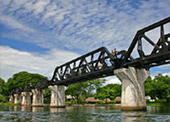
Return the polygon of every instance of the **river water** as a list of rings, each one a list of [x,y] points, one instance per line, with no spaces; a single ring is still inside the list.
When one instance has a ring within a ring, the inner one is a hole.
[[[130,111],[128,112],[122,111],[119,109],[115,109],[112,107],[73,107],[59,108],[39,107],[34,107],[14,106],[0,106],[0,122],[170,122],[170,105],[165,105],[167,106],[160,106],[154,107],[148,106],[146,112],[134,112]]]

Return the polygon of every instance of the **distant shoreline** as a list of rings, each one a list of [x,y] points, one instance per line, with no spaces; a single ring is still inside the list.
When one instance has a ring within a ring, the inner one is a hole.
[[[66,106],[77,107],[103,107],[101,106],[110,107],[117,107],[117,108],[121,107],[121,104],[66,104]]]

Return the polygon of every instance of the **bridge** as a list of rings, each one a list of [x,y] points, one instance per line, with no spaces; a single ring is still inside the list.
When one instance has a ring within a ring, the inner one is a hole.
[[[142,29],[137,32],[130,45],[127,51],[123,50],[118,52],[114,55],[105,47],[102,47],[77,58],[62,65],[56,67],[52,79],[49,81],[41,81],[35,86],[28,85],[29,88],[26,88],[22,94],[24,101],[30,101],[30,98],[27,99],[26,97],[31,95],[27,89],[31,89],[33,96],[33,104],[38,106],[43,103],[43,88],[49,87],[51,91],[51,106],[65,106],[65,86],[67,86],[74,83],[81,82],[98,78],[116,75],[122,82],[122,97],[121,103],[122,109],[127,110],[141,110],[146,109],[146,104],[145,100],[144,87],[143,83],[149,75],[149,68],[170,63],[170,33],[164,32],[170,30],[170,17],[169,17]],[[149,33],[154,31],[157,32],[154,36],[158,36],[157,40],[153,40],[153,38],[149,37]],[[18,94],[15,93],[16,98],[18,98]],[[147,46],[150,50],[148,53]],[[23,102],[23,104],[27,103],[27,102]]]

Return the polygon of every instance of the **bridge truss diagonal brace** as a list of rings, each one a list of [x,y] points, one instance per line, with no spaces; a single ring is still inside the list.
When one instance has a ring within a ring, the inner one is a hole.
[[[121,109],[124,110],[146,110],[146,102],[145,98],[144,83],[148,76],[149,76],[150,72],[146,70],[143,68],[127,67],[129,68],[123,68],[115,70],[114,73],[120,80],[122,83],[121,103]]]
[[[65,107],[65,86],[63,85],[53,85],[55,86],[51,86],[47,87],[51,90],[51,98],[50,107]]]

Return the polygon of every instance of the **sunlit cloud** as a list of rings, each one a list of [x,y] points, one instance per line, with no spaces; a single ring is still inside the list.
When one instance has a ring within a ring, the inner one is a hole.
[[[26,71],[34,73],[38,73],[43,75],[51,79],[54,70],[57,66],[67,62],[69,60],[71,60],[78,57],[79,55],[79,54],[62,50],[59,50],[55,49],[50,51],[45,54],[41,55],[42,54],[36,54],[23,51],[16,50],[12,48],[5,46],[0,46],[0,59],[1,57],[0,66],[0,76],[6,80],[10,77],[15,73],[17,73],[21,71]]]

